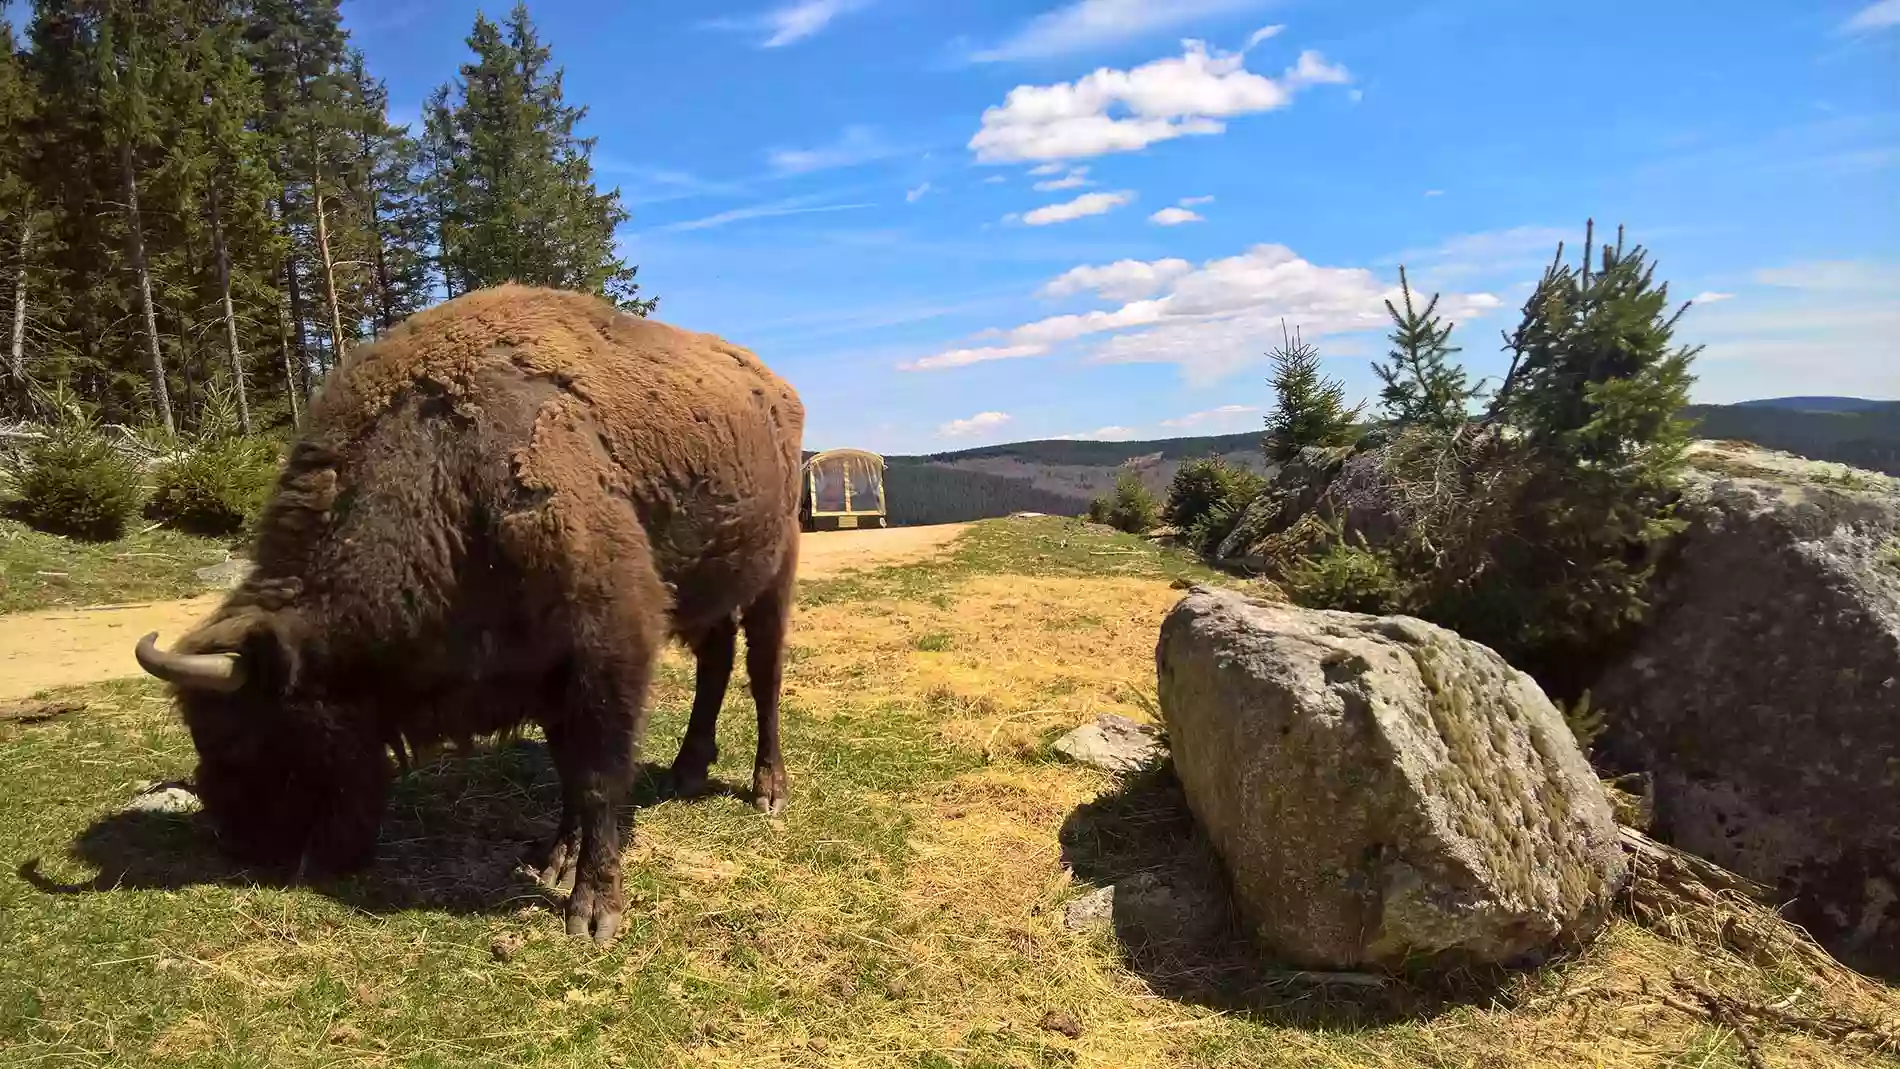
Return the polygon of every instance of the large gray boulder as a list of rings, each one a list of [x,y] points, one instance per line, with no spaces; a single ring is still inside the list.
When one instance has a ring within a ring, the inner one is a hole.
[[[1446,964],[1532,961],[1559,943],[1587,937],[1602,923],[1627,870],[1608,800],[1559,713],[1532,680],[1482,646],[1420,620],[1311,610],[1250,600],[1231,592],[1196,587],[1165,619],[1158,648],[1159,696],[1178,772],[1191,808],[1228,868],[1244,918],[1268,950],[1307,967],[1341,969],[1391,966],[1433,957]]]
[[[1592,690],[1609,723],[1598,749],[1613,765],[1652,773],[1657,836],[1775,889],[1790,915],[1840,955],[1886,968],[1900,967],[1900,484],[1886,476],[1731,443],[1697,443],[1682,508],[1691,525],[1678,542],[1650,626]]]

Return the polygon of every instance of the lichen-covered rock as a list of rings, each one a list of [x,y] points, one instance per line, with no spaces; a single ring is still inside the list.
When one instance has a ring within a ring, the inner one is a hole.
[[[1293,459],[1271,470],[1265,487],[1245,509],[1232,531],[1223,539],[1215,555],[1220,562],[1259,571],[1268,563],[1258,555],[1260,546],[1266,539],[1287,529],[1302,516],[1312,511],[1327,487],[1352,455],[1351,448],[1308,447]]]
[[[1604,711],[1608,727],[1597,748],[1614,765],[1652,774],[1658,837],[1775,889],[1790,914],[1838,954],[1888,968],[1900,966],[1900,482],[1886,476],[1731,443],[1697,443],[1682,507],[1690,526],[1678,542],[1649,627],[1592,690],[1593,704]]]
[[[1156,731],[1151,727],[1115,714],[1101,714],[1092,722],[1082,725],[1058,738],[1051,747],[1055,753],[1072,761],[1116,773],[1133,772],[1151,763],[1162,750]]]
[[[1175,765],[1191,807],[1229,870],[1243,914],[1267,949],[1303,965],[1327,968],[1380,967],[1437,956],[1444,963],[1531,961],[1560,942],[1587,937],[1601,924],[1627,871],[1609,803],[1559,713],[1532,680],[1485,648],[1423,621],[1311,610],[1252,601],[1234,593],[1197,587],[1175,607],[1162,626],[1158,650],[1159,694]]]

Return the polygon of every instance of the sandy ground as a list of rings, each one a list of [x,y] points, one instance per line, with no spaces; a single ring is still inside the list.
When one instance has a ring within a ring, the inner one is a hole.
[[[131,652],[139,636],[156,630],[166,642],[187,630],[216,607],[222,595],[215,593],[183,600],[0,615],[0,701],[19,699],[52,687],[95,682],[139,673]],[[921,559],[938,552],[962,532],[967,524],[804,534],[800,552],[800,577],[808,579],[830,577],[842,572]]]

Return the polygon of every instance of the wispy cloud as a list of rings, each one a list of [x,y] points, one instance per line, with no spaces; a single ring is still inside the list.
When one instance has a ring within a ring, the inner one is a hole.
[[[1690,298],[1695,305],[1708,305],[1733,299],[1735,294],[1725,292],[1705,291]]]
[[[1189,209],[1181,207],[1168,207],[1157,211],[1149,216],[1149,221],[1157,225],[1166,226],[1175,226],[1205,221],[1203,216]]]
[[[939,426],[938,433],[941,437],[952,438],[967,437],[984,432],[996,430],[1011,422],[1013,417],[1007,413],[999,411],[985,411],[965,419],[952,420]]]
[[[1276,110],[1290,105],[1295,93],[1310,86],[1349,82],[1349,72],[1313,51],[1304,51],[1278,80],[1244,69],[1245,54],[1211,53],[1203,42],[1190,40],[1179,57],[1157,60],[1126,71],[1101,68],[1073,82],[1017,86],[1008,93],[1003,104],[988,108],[968,146],[982,163],[1073,160],[1138,150],[1174,138],[1220,134],[1232,117]]]
[[[1860,10],[1848,20],[1843,28],[1850,32],[1867,32],[1900,26],[1900,0],[1878,0]]]
[[[929,181],[925,181],[921,185],[907,190],[905,195],[906,203],[915,203],[933,190],[933,186]]]
[[[711,229],[749,220],[807,214],[845,211],[873,207],[870,203],[817,204],[808,196],[732,209],[700,218],[666,224],[654,229],[663,232],[685,232]]]
[[[799,0],[752,17],[717,19],[704,24],[707,28],[764,34],[759,44],[759,48],[777,48],[790,45],[818,34],[839,17],[870,6],[875,0]]]
[[[1123,302],[1116,307],[1052,316],[993,333],[997,343],[979,350],[954,350],[905,365],[904,370],[939,370],[987,360],[1040,357],[1067,343],[1093,340],[1092,359],[1109,363],[1166,363],[1178,365],[1189,382],[1210,383],[1240,368],[1258,363],[1282,320],[1299,324],[1310,338],[1382,330],[1388,323],[1383,301],[1397,298],[1396,280],[1382,280],[1364,268],[1315,265],[1280,245],[1258,245],[1239,255],[1208,261],[1196,267],[1179,260],[1131,261],[1072,270],[1044,287],[1044,293],[1064,294],[1091,288],[1106,300]],[[1442,306],[1448,317],[1461,321],[1497,309],[1502,303],[1493,294],[1444,293]]]
[[[1093,184],[1087,177],[1090,169],[1086,166],[1071,168],[1066,175],[1060,178],[1049,178],[1035,184],[1033,188],[1038,191],[1048,192],[1085,187]]]
[[[1042,226],[1071,221],[1085,217],[1105,214],[1133,201],[1135,196],[1130,190],[1110,193],[1087,193],[1067,202],[1045,206],[1023,214],[1020,219],[1026,226]]]
[[[1211,424],[1231,424],[1236,417],[1254,415],[1262,410],[1256,406],[1239,404],[1230,404],[1216,408],[1160,421],[1159,426],[1170,429],[1183,429],[1199,427]]]
[[[1072,433],[1053,436],[1052,440],[1063,441],[1118,441],[1133,438],[1138,432],[1133,428],[1115,425],[1098,428],[1092,431]]]
[[[1077,0],[1031,19],[1018,32],[996,46],[976,52],[971,58],[978,63],[1040,59],[1069,55],[1114,44],[1196,20],[1260,6],[1262,0]]]
[[[901,154],[902,149],[885,141],[874,128],[862,125],[853,125],[844,129],[836,140],[829,144],[808,148],[772,149],[768,154],[768,161],[774,170],[783,174],[802,174],[817,171],[857,166]]]

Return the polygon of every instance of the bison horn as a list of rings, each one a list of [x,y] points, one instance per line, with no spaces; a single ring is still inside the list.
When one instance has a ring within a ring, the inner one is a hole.
[[[246,681],[242,658],[234,653],[204,654],[182,654],[159,650],[156,645],[157,633],[153,632],[139,640],[135,653],[137,661],[144,670],[155,677],[178,686],[229,694],[241,689]]]

